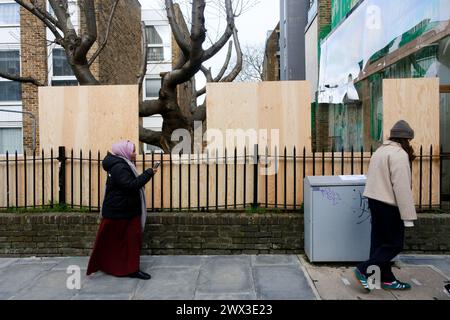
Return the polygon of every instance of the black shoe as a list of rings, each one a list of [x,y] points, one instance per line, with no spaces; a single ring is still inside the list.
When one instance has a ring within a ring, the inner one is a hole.
[[[133,273],[128,276],[128,277],[133,278],[135,278],[143,280],[150,280],[151,278],[152,277],[148,274],[139,270],[138,272]]]

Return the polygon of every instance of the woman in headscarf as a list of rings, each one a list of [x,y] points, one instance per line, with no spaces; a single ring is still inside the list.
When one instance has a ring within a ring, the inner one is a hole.
[[[140,254],[142,242],[142,234],[144,230],[147,213],[145,198],[144,187],[158,170],[154,168],[149,168],[139,175],[134,164],[136,160],[136,151],[134,143],[127,140],[116,143],[112,146],[112,153],[108,153],[102,164],[107,176],[105,195],[101,211],[102,220],[97,235],[93,251],[88,264],[87,275],[100,271],[119,277],[130,277],[146,280],[151,279],[150,275],[140,270]]]

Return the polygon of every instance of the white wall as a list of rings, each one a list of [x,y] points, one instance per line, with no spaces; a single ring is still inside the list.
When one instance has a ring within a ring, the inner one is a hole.
[[[315,101],[316,93],[318,87],[319,73],[318,48],[318,20],[316,16],[310,26],[306,33],[305,38],[306,72],[306,79],[311,85],[311,96],[313,101]]]

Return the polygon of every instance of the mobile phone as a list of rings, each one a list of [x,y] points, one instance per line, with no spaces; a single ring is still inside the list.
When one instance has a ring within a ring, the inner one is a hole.
[[[154,169],[156,169],[160,166],[161,162],[156,162],[154,166]]]

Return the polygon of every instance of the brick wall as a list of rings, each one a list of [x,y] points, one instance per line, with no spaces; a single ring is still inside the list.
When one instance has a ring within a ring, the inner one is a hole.
[[[278,56],[279,46],[279,36],[280,28],[279,23],[268,39],[266,43],[266,47],[264,61],[264,70],[263,68],[264,76],[264,81],[279,81],[280,77],[279,70],[280,68]]]
[[[142,254],[172,255],[185,254],[240,254],[303,253],[303,214],[254,214],[224,213],[220,214],[210,213],[153,213],[149,215],[145,233]],[[55,213],[53,214],[0,214],[0,257],[25,256],[64,256],[69,255],[82,256],[90,254],[98,227],[98,214],[79,214]],[[415,228],[408,229],[406,235],[405,252],[434,253],[450,253],[450,214],[421,214]]]
[[[141,23],[141,4],[136,0],[128,0],[126,1],[120,1],[118,6],[112,23],[107,45],[99,56],[99,81],[103,84],[107,84],[111,85],[118,84],[137,84],[140,68],[142,56],[141,52],[142,48]],[[109,18],[113,1],[107,0],[96,0],[97,13],[98,37],[97,45],[103,43],[106,33]]]
[[[316,108],[315,119],[315,149],[318,151],[323,151],[321,150],[329,151],[331,143],[329,136],[329,109],[330,107],[326,104],[319,104],[314,108]]]
[[[327,36],[330,31],[331,31],[332,9],[331,4],[331,0],[319,0],[318,7],[318,13],[319,37],[319,41]]]
[[[47,83],[48,73],[46,31],[44,24],[40,20],[23,8],[21,6],[20,11],[21,27],[20,31],[21,41],[21,75],[25,77],[29,76],[34,78],[43,83]],[[36,117],[37,123],[39,118],[38,105],[38,88],[30,84],[22,84],[22,97],[23,111],[32,113]],[[33,144],[33,130],[32,121],[29,116],[23,115],[23,133],[24,149],[27,153],[31,153]],[[36,149],[39,150],[39,131],[37,126]],[[38,4],[45,6],[45,0],[38,0]]]

